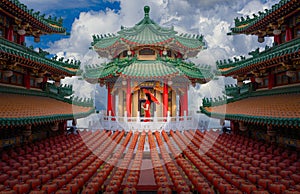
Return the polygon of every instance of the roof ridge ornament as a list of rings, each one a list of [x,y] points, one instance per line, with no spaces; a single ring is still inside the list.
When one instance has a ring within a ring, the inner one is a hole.
[[[144,9],[145,17],[144,15],[145,19],[147,17],[148,19],[149,16],[150,8],[147,4],[145,7],[144,5]]]

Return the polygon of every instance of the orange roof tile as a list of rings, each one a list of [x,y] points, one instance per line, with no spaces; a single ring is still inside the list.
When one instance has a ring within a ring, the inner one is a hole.
[[[86,113],[91,111],[92,107],[83,107],[74,105],[64,102],[53,99],[52,98],[36,96],[28,96],[24,95],[12,94],[0,93],[0,118],[18,118],[29,117],[46,116],[59,115],[63,114],[64,115],[73,114]]]
[[[205,107],[206,111],[213,113],[216,113],[230,115],[240,115],[259,116],[263,117],[282,118],[300,118],[300,94],[283,94],[281,95],[277,95],[257,97],[253,97],[234,102],[228,104],[212,107]]]

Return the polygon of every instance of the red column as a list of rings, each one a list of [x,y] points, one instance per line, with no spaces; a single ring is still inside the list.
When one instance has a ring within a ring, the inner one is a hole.
[[[24,86],[27,88],[25,89],[30,89],[30,77],[29,73],[28,73],[24,75]]]
[[[183,93],[180,97],[180,116],[184,116],[184,111],[186,111],[186,115],[188,115],[188,94],[187,87],[183,88]]]
[[[112,101],[111,88],[109,82],[107,85],[107,114],[108,116],[110,111],[111,112],[111,116],[113,112],[112,109]]]
[[[185,87],[183,97],[183,111],[185,111],[186,111],[186,116],[188,116],[188,91],[187,87]],[[183,112],[183,116],[184,116],[184,112]]]
[[[184,115],[184,111],[183,100],[183,95],[185,94],[181,94],[180,97],[179,101],[180,107],[179,111],[180,109],[179,116],[183,116]]]
[[[274,74],[270,73],[269,72],[268,79],[268,89],[272,89],[272,88],[274,85]]]
[[[163,91],[163,117],[167,117],[168,111],[168,88],[167,81],[166,79],[164,84]]]
[[[115,114],[115,95],[112,94],[111,97],[111,101],[112,111],[111,112],[112,116],[115,116],[114,112]]]
[[[126,105],[127,117],[131,117],[131,82],[128,78],[127,82],[127,86],[126,99]]]

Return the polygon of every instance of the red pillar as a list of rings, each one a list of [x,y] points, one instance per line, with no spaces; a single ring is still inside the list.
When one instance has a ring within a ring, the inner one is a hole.
[[[166,79],[164,84],[163,91],[163,117],[167,117],[168,111],[168,87]]]
[[[185,112],[186,110],[186,116],[188,116],[188,89],[186,86],[183,96],[183,108]]]
[[[268,79],[268,89],[272,89],[272,88],[274,85],[274,74],[270,73],[269,72]]]
[[[112,106],[111,104],[112,108],[112,113],[111,111],[112,116],[115,116],[114,112],[115,114],[115,95],[112,94],[111,97],[111,102]]]
[[[108,89],[107,94],[107,114],[108,116],[110,111],[112,116],[113,113],[112,108],[112,101],[111,88],[109,82],[107,85],[107,91]]]
[[[186,86],[183,90],[183,93],[180,97],[180,107],[181,105],[180,110],[180,116],[184,116],[184,111],[186,111],[186,115],[188,115],[188,91]]]
[[[126,99],[126,105],[127,117],[131,117],[131,82],[128,78],[127,82],[127,86]]]
[[[180,96],[179,103],[180,101],[179,105],[180,103],[180,110],[179,108],[180,111],[179,116],[183,116],[184,114],[183,101],[183,94],[181,94]]]
[[[29,73],[26,73],[24,76],[24,86],[27,88],[25,89],[30,89],[30,77]]]

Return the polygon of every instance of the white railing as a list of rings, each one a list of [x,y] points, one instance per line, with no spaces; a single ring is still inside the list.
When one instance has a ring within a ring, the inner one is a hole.
[[[100,125],[102,129],[113,130],[118,130],[123,129],[126,131],[130,131],[128,130],[135,131],[150,131],[148,130],[155,131],[159,131],[166,130],[164,131],[176,130],[197,129],[198,127],[198,120],[193,117],[195,116],[186,116],[186,112],[183,116],[170,117],[169,113],[167,117],[152,117],[148,118],[142,117],[126,117],[110,116],[100,115],[99,118]]]

